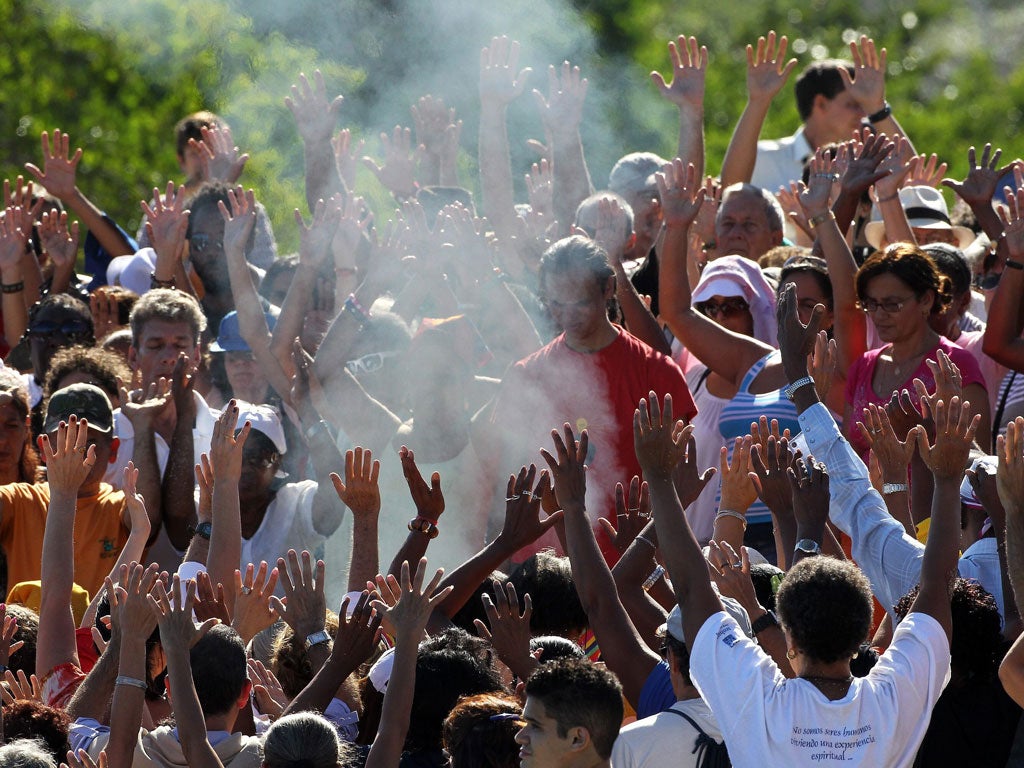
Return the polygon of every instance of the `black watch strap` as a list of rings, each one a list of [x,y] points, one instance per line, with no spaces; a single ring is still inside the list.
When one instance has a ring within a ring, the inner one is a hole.
[[[779,622],[774,612],[768,609],[765,614],[756,619],[751,625],[752,634],[755,636],[766,629],[773,626],[779,626]]]

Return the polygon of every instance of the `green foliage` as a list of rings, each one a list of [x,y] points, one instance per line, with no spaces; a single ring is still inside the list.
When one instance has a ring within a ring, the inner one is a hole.
[[[935,152],[950,163],[953,176],[965,172],[967,146],[992,141],[1013,153],[1024,101],[1024,66],[1017,55],[1024,35],[1024,8],[1011,0],[966,5],[949,0],[813,0],[801,3],[747,2],[739,9],[732,3],[679,4],[665,0],[577,0],[572,4],[523,0],[499,7],[467,0],[279,3],[267,0],[0,0],[0,25],[9,32],[6,56],[0,58],[0,147],[4,175],[14,178],[27,161],[39,162],[39,131],[60,127],[84,150],[79,186],[132,233],[140,219],[139,201],[169,178],[180,178],[173,147],[173,125],[183,114],[209,108],[228,118],[240,147],[251,155],[243,181],[254,187],[270,213],[283,252],[298,246],[291,209],[304,210],[302,147],[283,99],[300,71],[323,70],[330,92],[346,95],[341,122],[368,141],[367,153],[377,153],[376,135],[398,123],[410,125],[409,104],[425,92],[443,96],[463,118],[463,184],[475,190],[476,86],[479,49],[495,34],[506,33],[523,42],[521,65],[535,69],[529,85],[546,92],[546,67],[568,57],[591,81],[583,135],[594,184],[601,187],[614,160],[629,150],[649,149],[667,156],[673,153],[677,130],[675,108],[659,99],[647,73],[670,70],[665,41],[679,34],[695,34],[710,50],[706,118],[708,169],[716,172],[745,99],[745,45],[771,29],[790,35],[791,52],[804,64],[815,57],[849,55],[845,41],[865,32],[890,51],[888,96],[898,117],[921,151]],[[529,92],[509,109],[510,141],[516,180],[535,158],[523,145],[527,138],[544,138]],[[773,104],[763,135],[789,135],[798,123],[790,88]],[[361,172],[359,187],[385,219],[393,203],[368,172]]]

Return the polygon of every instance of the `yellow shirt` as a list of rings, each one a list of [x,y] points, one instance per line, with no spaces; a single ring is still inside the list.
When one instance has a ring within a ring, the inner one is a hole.
[[[102,482],[96,495],[77,499],[74,533],[74,581],[93,595],[102,588],[104,577],[108,575],[127,540],[128,530],[121,522],[125,506],[124,493]],[[50,496],[48,484],[11,483],[0,487],[0,542],[7,554],[9,585],[40,579],[43,537]]]

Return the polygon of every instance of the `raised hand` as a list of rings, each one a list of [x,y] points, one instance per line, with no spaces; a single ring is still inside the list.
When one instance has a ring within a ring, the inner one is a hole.
[[[520,96],[525,88],[527,78],[533,70],[527,67],[517,72],[518,59],[520,47],[518,42],[503,36],[492,38],[490,45],[482,49],[481,56],[479,89],[481,101],[485,106],[503,107]]]
[[[44,130],[41,135],[43,162],[43,169],[31,163],[25,165],[26,170],[51,194],[61,200],[66,200],[75,194],[77,168],[84,151],[79,147],[69,158],[70,148],[69,136],[54,128],[51,144],[50,135]]]
[[[842,190],[851,196],[859,196],[879,180],[889,173],[890,169],[882,166],[883,162],[895,147],[894,143],[887,138],[885,134],[874,134],[865,127],[853,145],[847,145],[847,167],[840,180]]]
[[[200,621],[204,621],[209,618],[214,618],[225,624],[231,624],[231,617],[223,584],[219,583],[215,585],[207,572],[202,571],[197,574],[196,580],[196,592],[194,606],[195,617]]]
[[[153,382],[145,391],[141,388],[129,391],[122,380],[118,379],[120,408],[122,413],[132,424],[136,431],[151,426],[154,420],[162,414],[171,400],[169,389],[169,384],[165,378],[161,377],[157,382]]]
[[[55,436],[44,434],[40,436],[39,441],[47,470],[47,479],[52,495],[77,496],[78,491],[94,467],[96,460],[96,446],[88,443],[88,422],[84,419],[79,420],[75,415],[71,415],[67,423],[61,421]]]
[[[807,361],[814,347],[825,310],[822,305],[816,305],[806,326],[799,320],[798,305],[795,284],[789,283],[783,287],[778,301],[777,314],[779,347],[785,373],[792,384],[808,374]]]
[[[528,194],[528,201],[532,210],[537,211],[549,216],[553,216],[553,193],[554,189],[553,182],[554,177],[552,164],[546,159],[541,159],[539,163],[533,163],[530,172],[524,175]]]
[[[218,201],[218,207],[225,223],[224,227],[223,244],[225,253],[245,253],[256,222],[256,204],[253,190],[244,191],[240,186],[235,189],[228,191],[229,207],[222,201]]]
[[[865,113],[870,115],[884,108],[885,102],[885,78],[887,55],[886,49],[877,50],[873,39],[863,34],[858,41],[850,41],[851,56],[854,63],[854,72],[852,76],[845,67],[838,67],[846,91],[856,100]]]
[[[632,233],[629,228],[627,214],[620,206],[617,200],[608,198],[603,198],[598,201],[598,214],[594,237],[594,241],[604,249],[614,263],[621,261]]]
[[[151,592],[147,596],[151,612],[159,626],[161,642],[165,648],[186,651],[191,648],[219,621],[215,618],[207,619],[197,626],[193,621],[192,617],[196,594],[196,581],[187,579],[183,593],[180,577],[175,573],[172,578],[171,596],[169,596],[162,581],[157,581]]]
[[[879,172],[883,170],[887,173],[874,183],[875,195],[878,201],[885,202],[896,198],[901,187],[910,185],[908,179],[919,175],[923,156],[912,155],[910,142],[901,136],[896,136],[894,149],[878,167]]]
[[[175,407],[175,412],[178,419],[184,419],[190,423],[194,420],[196,407],[194,395],[194,389],[196,382],[196,378],[191,360],[184,352],[180,352],[171,373],[170,388],[170,395]]]
[[[352,269],[355,265],[356,253],[360,243],[363,239],[367,238],[374,219],[373,214],[361,196],[349,195],[345,201],[338,218],[337,228],[332,243],[332,250],[336,269]]]
[[[80,749],[76,752],[72,750],[66,753],[66,758],[67,762],[62,762],[59,768],[108,768],[108,760],[106,750],[101,750],[96,761],[94,760],[85,749]]]
[[[316,269],[325,264],[331,252],[331,245],[341,220],[343,208],[340,196],[335,195],[325,203],[322,199],[316,202],[311,223],[307,226],[299,210],[294,209],[294,216],[299,229],[300,241],[299,255],[301,263],[309,265]]]
[[[123,483],[122,487],[129,516],[131,531],[144,531],[148,534],[151,528],[151,523],[148,516],[143,496],[137,492],[137,483],[139,471],[130,460],[123,472]]]
[[[550,475],[547,470],[542,471],[536,486],[532,485],[536,475],[536,466],[531,464],[529,468],[523,466],[517,476],[510,475],[507,487],[506,506],[502,529],[498,537],[511,551],[518,551],[537,540],[562,518],[562,511],[552,511],[542,520],[540,516],[543,498],[551,489]]]
[[[67,213],[63,211],[58,214],[52,211],[43,213],[38,228],[38,232],[43,249],[51,258],[57,271],[65,270],[70,272],[74,268],[79,242],[79,225],[77,221],[72,222],[69,230]]]
[[[123,637],[134,638],[149,638],[158,622],[148,607],[147,599],[158,580],[158,568],[155,563],[146,568],[135,562],[121,566],[119,574],[119,583],[115,586],[108,576],[105,581],[111,605],[111,631]]]
[[[251,562],[246,567],[244,577],[240,570],[235,570],[234,585],[235,592],[233,608],[234,614],[231,621],[232,626],[246,642],[260,632],[273,624],[279,617],[270,602],[270,597],[274,594],[280,573],[276,567],[269,571],[267,561],[261,561],[257,570]]]
[[[826,466],[815,460],[812,455],[795,459],[787,470],[791,485],[793,501],[793,512],[799,531],[823,532],[828,519],[830,498],[829,489],[829,478]],[[816,537],[815,541],[821,542],[820,537]]]
[[[923,416],[913,402],[907,389],[900,391],[894,391],[889,402],[885,404],[884,409],[893,429],[896,434],[908,434],[910,430],[917,426],[924,426],[929,434],[934,432],[934,424],[931,418]]]
[[[474,620],[478,635],[491,643],[498,656],[522,680],[524,669],[528,670],[531,666],[530,642],[531,638],[530,621],[532,614],[532,599],[528,593],[523,596],[523,611],[518,610],[520,603],[514,585],[510,583],[503,585],[495,580],[492,584],[493,598],[485,592],[482,597],[487,623],[479,619]]]
[[[916,442],[916,432],[913,428],[906,433],[906,439],[902,441],[894,430],[885,408],[870,403],[864,410],[864,422],[858,421],[857,425],[878,462],[884,483],[906,483],[908,466],[913,457]]]
[[[586,488],[585,461],[587,455],[589,440],[587,431],[583,430],[577,440],[570,424],[566,422],[563,426],[564,437],[554,428],[551,433],[555,448],[555,455],[542,448],[540,452],[550,470],[556,499],[560,508],[564,510],[568,507],[581,508],[585,507]]]
[[[786,218],[796,226],[811,240],[815,239],[815,234],[809,224],[804,209],[799,200],[802,184],[798,182],[790,182],[789,189],[781,185],[776,193],[776,197]]]
[[[998,165],[1002,152],[998,147],[993,151],[991,143],[985,143],[979,164],[974,145],[968,149],[969,170],[963,181],[950,178],[944,179],[941,183],[952,190],[969,205],[990,205],[1000,179],[1014,167],[1013,161],[1002,167]]]
[[[235,430],[239,414],[239,409],[236,402],[233,398],[214,424],[209,456],[213,473],[217,481],[239,482],[243,458],[243,447],[251,429],[251,423],[246,421],[236,438]]]
[[[833,183],[839,179],[834,169],[835,164],[833,159],[828,155],[826,150],[819,148],[815,153],[810,165],[810,174],[807,187],[800,181],[798,199],[806,217],[809,221],[828,212],[830,208],[830,199]]]
[[[794,458],[789,446],[788,437],[777,438],[771,434],[764,444],[754,445],[750,457],[751,471],[748,475],[756,491],[757,495],[773,514],[789,514],[792,507],[792,489],[789,482],[787,471]]]
[[[456,112],[454,108],[448,108],[442,98],[427,94],[419,98],[417,102],[411,106],[410,110],[413,120],[417,144],[424,147],[425,151],[439,156],[443,150],[445,141],[445,132],[449,125],[456,123]]]
[[[820,400],[825,401],[833,382],[838,361],[838,345],[834,338],[829,339],[826,331],[819,331],[815,341],[813,350],[809,356],[807,362],[809,373],[814,381],[816,391]]]
[[[599,518],[599,523],[618,552],[623,553],[651,520],[651,505],[648,485],[645,481],[641,484],[639,476],[635,476],[630,480],[627,503],[625,490],[622,483],[616,483],[615,492],[616,526],[604,518]]]
[[[697,463],[697,451],[695,439],[691,429],[689,433],[684,432],[686,447],[684,456],[677,464],[673,473],[673,481],[680,503],[684,509],[694,502],[704,490],[717,471],[714,467],[707,468],[702,471]]]
[[[308,635],[324,630],[326,605],[324,594],[324,582],[325,566],[322,560],[317,561],[314,568],[311,554],[305,550],[301,553],[301,567],[298,554],[294,550],[289,550],[286,558],[278,558],[278,570],[285,594],[284,601],[274,595],[269,599],[279,615],[292,629],[296,637],[303,641]]]
[[[253,686],[253,693],[258,711],[262,714],[269,716],[273,720],[280,716],[290,702],[274,672],[257,659],[249,658],[248,662],[249,678]]]
[[[936,360],[926,360],[926,364],[932,373],[935,383],[935,389],[934,393],[929,393],[925,384],[921,379],[915,377],[913,384],[922,406],[921,410],[925,417],[933,416],[936,403],[941,400],[949,404],[954,397],[963,397],[963,383],[962,376],[958,367],[942,349],[937,349]]]
[[[1007,205],[998,207],[998,214],[1004,228],[1004,235],[1010,258],[1024,256],[1024,192],[1014,190],[1006,186],[1004,190]]]
[[[1006,434],[997,437],[997,448],[996,452],[998,460],[996,479],[998,494],[1007,515],[1019,516],[1024,507],[1024,418],[1018,417],[1007,424]]]
[[[353,146],[351,129],[341,129],[331,140],[337,171],[348,189],[352,189],[355,185],[357,166],[357,161],[362,155],[365,145],[365,141],[361,139]]]
[[[721,447],[720,456],[721,494],[720,503],[721,508],[744,513],[757,498],[757,491],[750,477],[751,465],[750,460],[752,441],[749,434],[735,439],[731,461],[726,446]]]
[[[578,130],[582,117],[582,111],[588,85],[587,79],[581,77],[579,66],[573,66],[565,60],[559,69],[551,65],[548,70],[549,92],[547,99],[537,88],[533,92],[544,127],[551,134],[571,134]]]
[[[410,567],[408,561],[403,561],[399,583],[398,601],[390,607],[382,600],[374,600],[372,605],[379,612],[386,612],[386,620],[394,627],[398,642],[419,642],[431,613],[436,605],[447,597],[454,588],[450,585],[435,593],[444,573],[444,568],[437,569],[427,587],[422,587],[427,571],[427,560],[423,557],[419,562],[414,576],[410,577]]]
[[[431,477],[431,482],[429,486],[424,480],[416,464],[414,453],[405,446],[401,446],[399,454],[405,479],[417,510],[417,515],[435,523],[444,511],[445,503],[441,487],[441,479],[439,473],[434,472]]]
[[[200,522],[212,522],[212,496],[214,481],[213,467],[210,462],[208,453],[203,452],[200,458],[200,463],[195,465],[196,484],[199,490],[199,500],[197,506],[197,517]]]
[[[634,415],[634,446],[637,457],[645,476],[649,479],[662,479],[671,478],[676,466],[685,457],[693,429],[692,425],[685,425],[682,420],[673,421],[673,413],[672,398],[670,394],[665,394],[663,407],[659,402],[657,394],[651,390],[648,399],[642,399]]]
[[[14,641],[14,637],[18,631],[18,624],[15,616],[8,616],[6,613],[6,603],[0,603],[0,664],[6,669],[9,663],[10,655],[18,650],[24,645],[24,641]]]
[[[738,554],[725,539],[717,542],[713,540],[709,541],[708,562],[711,566],[710,571],[712,577],[722,595],[736,600],[749,614],[761,607],[758,600],[750,574],[750,563],[747,547],[741,546]]]
[[[702,188],[695,166],[691,163],[684,166],[681,159],[676,158],[664,170],[654,174],[658,187],[664,221],[667,226],[689,227],[694,222],[702,205],[713,192],[707,180]]]
[[[923,460],[937,480],[961,481],[968,463],[969,454],[982,414],[972,414],[969,401],[961,401],[959,397],[955,397],[947,404],[941,400],[935,403],[933,410],[935,425],[935,442],[931,445],[924,429],[919,427],[916,433],[918,449]]]
[[[0,687],[0,695],[5,706],[18,700],[35,701],[43,705],[42,690],[36,675],[26,676],[24,670],[19,669],[16,676],[13,671],[8,669],[4,674],[3,683]]]
[[[25,252],[26,242],[32,231],[32,218],[22,206],[8,206],[5,210],[4,215],[0,222],[0,270],[16,270],[20,272],[20,262]],[[18,282],[13,280],[6,282]]]
[[[917,162],[910,170],[904,180],[903,186],[927,186],[935,188],[939,187],[948,167],[946,162],[940,162],[936,153],[929,156],[925,154],[916,155]]]
[[[226,125],[220,127],[201,127],[202,141],[190,140],[190,144],[198,148],[202,171],[202,177],[208,181],[222,181],[228,184],[235,184],[241,175],[249,158],[248,154],[239,154],[238,147],[234,145],[231,128]]]
[[[363,156],[363,164],[371,171],[381,184],[400,200],[413,197],[416,191],[415,177],[417,164],[421,158],[424,151],[422,145],[413,146],[410,129],[396,125],[390,138],[386,132],[379,134],[384,153],[384,161],[381,166],[370,156]]]
[[[330,101],[327,95],[325,83],[321,71],[314,71],[314,83],[312,87],[304,73],[300,73],[299,84],[291,86],[291,96],[285,98],[285,104],[291,111],[296,121],[298,131],[304,142],[313,143],[330,140],[333,134],[338,115],[344,99],[340,94]]]
[[[786,61],[785,56],[789,39],[784,35],[778,38],[778,45],[776,49],[776,34],[773,29],[766,37],[758,37],[756,49],[750,45],[746,46],[747,64],[747,75],[746,79],[748,93],[750,101],[771,101],[785,85],[797,63],[795,58]]]
[[[352,512],[353,516],[357,518],[378,516],[381,508],[381,499],[378,481],[380,466],[379,460],[374,460],[370,450],[358,447],[345,453],[345,481],[336,473],[331,473],[330,477],[339,498]]]
[[[348,610],[351,598],[347,596],[343,599],[338,614],[338,626],[331,651],[332,658],[338,659],[353,671],[369,658],[381,634],[380,628],[383,616],[372,607],[369,591],[363,590],[350,616]]]
[[[674,41],[669,41],[668,48],[673,70],[671,83],[667,83],[661,73],[654,71],[650,72],[651,79],[663,97],[681,108],[688,107],[698,107],[703,104],[708,56],[706,46],[699,46],[697,38],[681,35]]]
[[[157,188],[153,189],[153,206],[144,201],[140,203],[146,218],[146,231],[156,253],[176,263],[184,257],[188,221],[190,213],[185,204],[186,194],[184,187],[175,188],[174,181],[169,181],[162,199]]]

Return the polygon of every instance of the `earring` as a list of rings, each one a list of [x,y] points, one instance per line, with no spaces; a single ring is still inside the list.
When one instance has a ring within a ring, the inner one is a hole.
[[[787,659],[792,660],[796,658],[796,651],[793,649],[789,649],[787,652]]]

